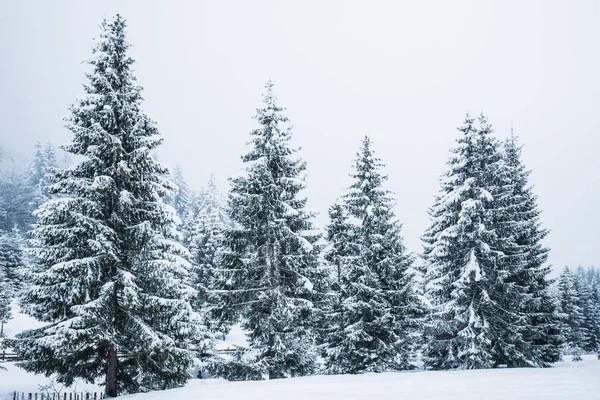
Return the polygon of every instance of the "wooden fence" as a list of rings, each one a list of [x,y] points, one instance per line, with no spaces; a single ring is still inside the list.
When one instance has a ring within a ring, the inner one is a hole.
[[[235,348],[227,348],[223,349],[217,349],[216,352],[218,354],[232,354],[236,352],[238,350]]]
[[[33,393],[19,392],[15,391],[13,395],[13,400],[93,400],[104,399],[104,392],[96,392],[92,393],[88,392],[81,392],[59,393]]]
[[[4,352],[0,353],[0,361],[23,361],[23,358],[18,356],[17,354],[7,353]]]
[[[24,359],[18,355],[13,353],[0,352],[0,361],[14,362],[19,361],[23,361]],[[224,349],[220,349],[216,350],[217,355],[218,354],[231,354],[237,351],[237,349],[235,348],[226,348]]]

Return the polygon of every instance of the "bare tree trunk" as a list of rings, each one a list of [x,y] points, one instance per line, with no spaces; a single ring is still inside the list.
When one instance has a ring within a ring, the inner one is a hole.
[[[110,343],[108,346],[107,355],[107,361],[106,384],[106,397],[117,397],[117,357],[116,350],[114,344]]]

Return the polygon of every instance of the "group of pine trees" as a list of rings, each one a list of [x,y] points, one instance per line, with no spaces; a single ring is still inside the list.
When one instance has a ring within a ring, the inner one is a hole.
[[[22,309],[47,325],[23,332],[5,343],[26,359],[21,365],[28,371],[57,375],[60,382],[103,379],[108,396],[182,386],[193,367],[232,380],[272,379],[324,373],[337,374],[411,369],[419,359],[430,369],[462,369],[508,367],[546,367],[559,360],[564,347],[594,352],[600,340],[599,273],[562,273],[555,295],[552,291],[540,212],[521,158],[521,149],[513,133],[501,144],[485,117],[466,117],[429,213],[431,224],[423,236],[424,250],[420,263],[405,247],[392,193],[385,188],[385,164],[376,156],[370,137],[364,137],[353,164],[352,183],[329,209],[329,223],[324,231],[318,228],[303,196],[306,166],[292,142],[292,129],[269,81],[255,118],[258,125],[251,133],[242,173],[233,178],[225,205],[214,179],[197,195],[188,187],[178,166],[172,173],[153,156],[162,141],[156,124],[142,110],[141,88],[136,82],[125,36],[125,20],[118,15],[111,21],[104,21],[90,61],[84,95],[73,104],[66,120],[73,139],[61,148],[81,161],[61,169],[50,147],[37,146],[28,181],[30,191],[18,191],[16,181],[1,189],[0,214],[5,235],[0,238],[0,322],[9,321],[12,299],[19,297]],[[240,325],[247,334],[247,346],[241,346],[229,357],[219,357],[214,343],[234,325]],[[16,225],[27,232],[27,242],[12,228]],[[17,193],[29,196],[27,201],[16,201]]]
[[[9,232],[16,227],[21,231],[27,231],[36,220],[32,213],[42,203],[49,199],[47,174],[54,168],[59,166],[54,145],[49,141],[45,146],[38,142],[35,146],[32,159],[27,166],[17,158],[5,156],[0,148],[0,231]]]
[[[32,212],[40,205],[49,199],[47,174],[58,165],[54,148],[50,142],[44,146],[38,142],[35,146],[34,153],[31,161],[27,167],[14,158],[5,157],[0,148],[0,339],[4,333],[4,325],[12,317],[11,306],[21,291],[21,276],[26,272],[26,268],[29,263],[29,258],[25,251],[26,245],[24,236],[31,228],[35,220]]]
[[[425,280],[424,295],[432,303],[425,327],[426,343],[424,347],[425,365],[436,369],[459,368],[488,368],[500,365],[517,366],[546,366],[559,360],[562,337],[559,328],[559,317],[549,290],[550,281],[546,278],[551,269],[545,263],[548,251],[540,242],[548,232],[541,228],[536,198],[528,184],[528,173],[520,159],[520,149],[515,135],[511,134],[503,144],[492,135],[492,128],[484,116],[476,118],[467,115],[463,125],[459,128],[460,136],[448,162],[448,169],[441,179],[441,189],[429,211],[431,224],[423,236],[425,247],[423,272]]]
[[[567,353],[572,354],[574,360],[581,360],[581,354],[600,351],[600,270],[591,267],[586,270],[580,266],[575,270],[565,267],[560,275],[556,289],[558,308],[562,316],[562,329],[567,343]]]

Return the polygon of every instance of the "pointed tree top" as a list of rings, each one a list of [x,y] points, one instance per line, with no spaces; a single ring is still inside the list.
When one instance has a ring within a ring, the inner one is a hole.
[[[372,142],[370,137],[367,133],[363,138],[362,142],[363,144],[363,151],[366,152],[370,152],[371,142]]]
[[[211,173],[209,177],[208,183],[207,184],[207,188],[216,188],[216,179],[214,173]]]
[[[518,136],[515,132],[513,127],[511,127],[509,133],[510,134],[506,137],[505,142],[507,145],[509,144],[513,146],[521,148],[519,147],[522,147],[518,145]]]
[[[126,20],[118,13],[111,19],[104,17],[101,24],[101,30],[100,37],[102,38],[110,36],[121,37],[119,36],[124,36],[125,29],[127,26]]]
[[[379,158],[375,157],[372,147],[373,142],[368,134],[363,137],[362,142],[361,148],[357,154],[356,165],[363,164],[368,164],[367,169],[376,169],[384,166],[384,165]]]
[[[277,97],[274,92],[274,83],[270,78],[265,85],[265,89],[266,89],[265,93],[263,95],[264,102],[267,107],[267,108],[271,108],[276,109],[277,107],[276,105]]]
[[[475,117],[474,119],[468,111],[465,115],[464,120],[462,125],[457,128],[460,131],[464,134],[467,134],[475,130],[473,126],[473,125],[475,121]]]
[[[174,175],[177,176],[183,176],[183,171],[181,165],[178,163],[177,163],[174,170]]]

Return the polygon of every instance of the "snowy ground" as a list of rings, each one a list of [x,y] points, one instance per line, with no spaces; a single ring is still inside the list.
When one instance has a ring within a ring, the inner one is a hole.
[[[234,349],[238,346],[247,346],[247,342],[246,337],[244,332],[239,325],[237,325],[232,327],[229,333],[226,337],[224,341],[218,340],[215,346],[218,350]]]
[[[51,380],[43,375],[36,375],[25,371],[13,364],[15,363],[0,362],[0,367],[6,368],[6,371],[0,370],[0,400],[12,400],[14,391],[28,393],[40,393],[39,386],[49,384]],[[61,392],[75,392],[79,393],[84,392],[104,392],[104,389],[96,386],[80,382],[69,388],[63,388]],[[61,389],[63,385],[57,384],[55,389]]]
[[[332,376],[319,376],[256,382],[229,382],[219,379],[191,380],[186,387],[162,392],[124,396],[122,400],[156,400],[187,399],[218,400],[227,399],[264,400],[354,400],[365,399],[388,400],[414,399],[423,400],[459,400],[500,399],[504,400],[535,399],[543,400],[564,399],[583,400],[600,399],[600,360],[595,356],[584,356],[584,360],[578,363],[568,362],[559,363],[552,369],[506,369],[463,371],[417,371],[375,374]],[[10,363],[0,363],[7,371],[0,371],[0,400],[11,399],[13,391],[36,392],[39,385],[48,383],[48,378],[40,375],[29,374]],[[4,328],[9,337],[25,329],[36,327],[41,324],[15,310],[14,317]],[[237,326],[225,340],[217,344],[217,348],[231,348],[234,344],[243,345],[245,341],[244,334]],[[78,383],[76,391],[104,391],[99,387]]]
[[[215,400],[230,399],[261,400],[364,400],[374,399],[383,400],[417,399],[422,400],[478,400],[482,399],[491,400],[536,400],[571,399],[575,400],[600,399],[600,361],[594,356],[584,356],[584,361],[577,363],[568,362],[560,363],[549,369],[507,369],[460,371],[423,371],[337,376],[319,376],[256,382],[229,382],[219,379],[191,380],[186,387],[160,392],[123,396],[122,400],[157,400],[190,399]],[[11,399],[10,394],[13,390],[35,391],[37,384],[46,382],[46,378],[25,373],[13,365],[4,363],[10,370],[0,372],[0,400]],[[99,389],[80,384],[76,390],[80,392],[86,390],[95,391]]]
[[[4,367],[6,371],[0,370],[0,400],[11,399],[13,398],[11,394],[15,391],[30,393],[39,392],[39,386],[48,384],[51,380],[43,375],[37,375],[29,373],[17,367],[14,363],[4,362],[0,362],[0,367]],[[21,313],[16,301],[12,306],[12,312],[13,318],[4,325],[4,332],[7,337],[12,337],[23,330],[37,328],[43,326],[44,324],[25,314]],[[82,383],[78,383],[69,389],[62,389],[65,391],[70,391],[83,392],[87,391],[94,392],[103,392],[103,389],[96,386]],[[57,385],[57,389],[61,388],[61,385]]]
[[[226,382],[222,380],[193,380],[184,388],[121,397],[124,400],[156,400],[189,399],[215,400],[228,399],[261,400],[371,400],[400,400],[404,399],[425,400],[450,400],[454,399],[467,400],[517,400],[521,399],[534,400],[565,400],[600,399],[600,361],[593,356],[585,356],[583,361],[579,363],[566,362],[557,364],[555,368],[545,369],[505,369],[462,371],[418,371],[359,375],[321,376],[254,382]]]

